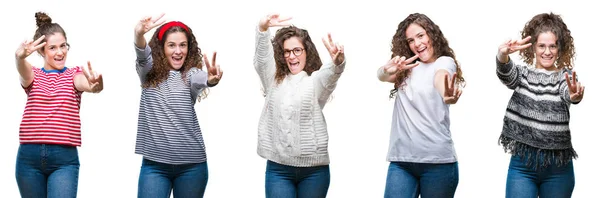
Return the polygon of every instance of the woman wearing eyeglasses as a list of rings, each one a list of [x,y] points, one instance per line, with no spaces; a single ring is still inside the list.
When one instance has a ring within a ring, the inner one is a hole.
[[[25,198],[46,197],[76,197],[78,184],[79,162],[77,147],[81,145],[80,118],[79,111],[82,92],[89,92],[97,93],[103,90],[103,77],[92,69],[88,61],[87,71],[79,67],[66,67],[65,64],[69,48],[65,31],[46,14],[38,11],[35,16],[38,27],[34,35],[34,39],[22,43],[15,53],[17,69],[20,75],[20,82],[27,96],[27,101],[19,131],[20,146],[18,151],[15,175],[21,196]],[[26,59],[29,55],[36,51],[44,58],[44,65],[40,68],[32,66]]]
[[[326,123],[322,110],[328,99],[335,88],[338,80],[345,67],[344,49],[342,45],[334,44],[330,35],[322,40],[333,61],[323,67],[318,53],[315,46],[306,30],[289,25],[288,18],[281,18],[277,13],[261,19],[256,31],[256,48],[254,60],[254,66],[261,80],[264,91],[265,101],[258,128],[258,154],[267,160],[265,183],[265,189],[266,197],[304,197],[317,198],[326,196],[330,180],[328,148],[328,135]],[[285,26],[277,31],[272,41],[268,27]]]

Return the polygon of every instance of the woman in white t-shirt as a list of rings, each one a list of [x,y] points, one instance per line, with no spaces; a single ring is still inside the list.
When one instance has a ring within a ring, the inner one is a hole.
[[[394,88],[390,94],[390,98],[395,97],[395,101],[389,147],[387,159],[390,163],[386,182],[385,197],[443,197],[453,197],[458,183],[458,164],[450,132],[449,105],[456,103],[462,92],[459,86],[464,84],[461,70],[453,51],[438,26],[425,15],[419,13],[415,13],[410,15],[400,23],[392,41],[392,59],[378,70],[378,76],[381,81],[394,83]]]

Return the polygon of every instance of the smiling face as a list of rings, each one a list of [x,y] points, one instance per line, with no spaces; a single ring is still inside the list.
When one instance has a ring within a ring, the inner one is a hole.
[[[306,63],[306,56],[305,49],[301,41],[298,37],[294,36],[295,37],[291,37],[283,42],[283,47],[284,55],[288,68],[293,75],[297,74],[304,70]]]
[[[69,47],[63,34],[59,33],[54,33],[54,34],[46,36],[46,44],[40,52],[44,59],[44,69],[49,70],[60,70],[64,68],[67,55]]]
[[[550,70],[556,70],[555,63],[558,56],[558,51],[557,38],[552,32],[548,31],[549,32],[540,33],[534,46],[536,64],[536,68]]]
[[[419,25],[415,23],[411,23],[406,30],[406,37],[410,50],[416,55],[418,55],[421,62],[428,63],[435,61],[434,53],[434,49],[432,46],[431,41],[426,31]]]
[[[163,48],[164,48],[164,54],[173,70],[179,70],[183,65],[185,61],[188,51],[188,39],[185,33],[181,32],[175,32],[168,34],[165,40]]]

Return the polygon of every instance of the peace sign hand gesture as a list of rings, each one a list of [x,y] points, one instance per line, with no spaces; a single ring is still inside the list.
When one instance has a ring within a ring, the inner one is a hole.
[[[87,62],[88,68],[87,72],[82,66],[83,73],[87,80],[89,84],[90,92],[97,93],[103,90],[103,81],[102,74],[100,74],[93,70],[91,66],[90,61]]]
[[[287,26],[292,25],[288,22],[286,22],[292,18],[290,17],[283,17],[281,18],[279,14],[270,14],[260,20],[259,24],[259,28],[261,32],[268,31],[266,30],[270,27],[283,26]]]
[[[141,19],[139,23],[136,25],[135,30],[135,34],[139,36],[140,35],[144,36],[143,35],[152,29],[164,23],[165,21],[166,20],[161,18],[166,14],[162,13],[159,16],[155,17],[147,16]]]
[[[585,88],[581,83],[577,81],[576,77],[576,73],[577,72],[573,71],[572,78],[572,80],[569,79],[568,73],[565,72],[565,79],[567,83],[569,91],[570,100],[573,102],[578,102],[582,100],[584,94],[584,90]]]
[[[527,48],[531,46],[532,44],[527,42],[531,39],[531,36],[527,36],[527,37],[523,39],[515,40],[512,39],[507,41],[499,46],[499,54],[505,56],[513,53]]]
[[[217,85],[222,77],[223,73],[222,68],[221,70],[220,65],[216,64],[216,52],[213,53],[212,64],[209,62],[206,54],[203,55],[204,59],[204,65],[206,66],[208,77],[208,84],[213,85],[211,86]]]
[[[394,57],[395,58],[390,59],[386,65],[384,65],[384,72],[388,75],[393,75],[401,71],[410,69],[419,65],[419,62],[414,63],[410,64],[418,58],[418,55],[416,55],[408,59],[406,59],[403,55],[402,57],[398,56]]]
[[[333,61],[334,65],[339,65],[344,62],[345,58],[344,50],[344,46],[337,43],[334,44],[330,33],[328,33],[328,40],[327,40],[324,38],[322,38],[322,40],[330,55]]]
[[[32,53],[40,49],[46,45],[46,42],[39,43],[45,38],[45,35],[43,35],[35,41],[29,40],[25,41],[20,45],[15,54],[16,58],[20,59],[24,59],[30,55]]]
[[[455,73],[452,78],[452,81],[449,81],[449,77],[448,74],[445,74],[444,79],[444,87],[445,87],[443,96],[443,100],[445,104],[455,104],[458,100],[462,94],[462,90],[457,87],[455,87],[457,74]]]

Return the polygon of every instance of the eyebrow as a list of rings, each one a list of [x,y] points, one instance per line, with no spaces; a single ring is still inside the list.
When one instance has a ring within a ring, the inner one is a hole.
[[[414,35],[417,36],[423,34],[423,31],[421,31],[416,34]],[[408,36],[406,40],[409,41],[415,39],[411,37],[410,36],[410,39]]]

